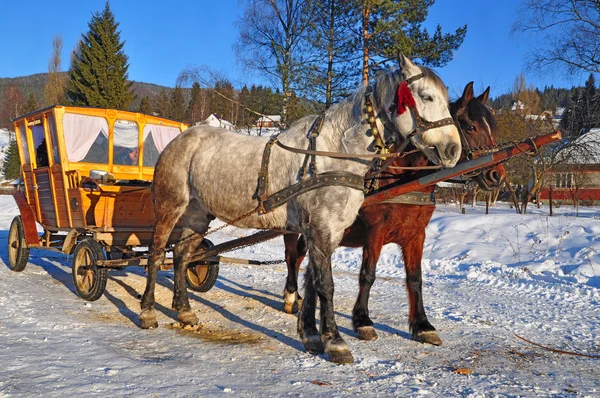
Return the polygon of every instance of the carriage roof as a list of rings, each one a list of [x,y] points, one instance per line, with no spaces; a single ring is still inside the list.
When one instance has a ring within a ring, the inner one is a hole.
[[[64,172],[77,172],[81,176],[89,176],[90,170],[99,170],[108,172],[114,175],[116,179],[131,180],[152,180],[155,164],[160,153],[169,142],[189,126],[183,123],[145,114],[119,110],[87,107],[52,106],[18,117],[13,121],[16,134],[21,165],[31,169],[60,165]]]

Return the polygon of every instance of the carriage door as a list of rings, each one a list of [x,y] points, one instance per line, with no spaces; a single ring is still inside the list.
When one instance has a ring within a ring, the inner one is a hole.
[[[28,123],[31,129],[33,148],[33,153],[35,157],[31,162],[33,167],[34,189],[38,206],[38,213],[41,223],[44,227],[59,227],[56,205],[54,198],[55,192],[52,180],[49,155],[52,152],[48,150],[48,142],[45,132],[45,118],[42,118]]]

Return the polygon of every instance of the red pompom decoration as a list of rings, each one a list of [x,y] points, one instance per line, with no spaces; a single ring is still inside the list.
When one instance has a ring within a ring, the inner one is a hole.
[[[398,105],[397,111],[399,115],[405,112],[407,108],[415,107],[416,105],[413,95],[405,81],[404,81],[398,86],[397,97],[397,107]]]

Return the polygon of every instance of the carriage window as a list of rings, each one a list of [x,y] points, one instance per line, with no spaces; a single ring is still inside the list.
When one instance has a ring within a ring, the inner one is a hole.
[[[32,135],[34,148],[35,149],[36,165],[37,168],[45,167],[49,166],[48,155],[46,141],[44,135],[44,125],[40,123],[35,125],[31,126]]]
[[[65,142],[67,157],[70,162],[83,162],[108,164],[108,124],[105,118],[99,117],[66,113],[63,118],[63,122]]]
[[[56,129],[53,115],[49,115],[48,118],[47,122],[50,130],[51,144],[53,160],[54,165],[55,164],[60,164],[60,156],[58,148],[58,143]]]
[[[28,147],[27,137],[26,132],[26,128],[24,124],[23,123],[20,127],[20,136],[21,142],[24,158],[22,160],[24,164],[29,164],[30,162],[30,157]]]
[[[122,120],[116,120],[114,128],[114,154],[113,163],[117,165],[138,165],[138,149],[139,143],[138,138],[138,127],[136,123],[132,121]]]
[[[144,128],[144,161],[143,159],[144,166],[155,166],[159,156],[162,152],[168,143],[181,133],[180,129],[176,127],[171,127],[147,124]]]

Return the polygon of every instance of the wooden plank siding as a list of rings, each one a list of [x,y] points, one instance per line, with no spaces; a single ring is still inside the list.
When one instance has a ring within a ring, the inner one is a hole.
[[[69,225],[68,215],[69,209],[65,194],[65,185],[63,180],[62,167],[59,165],[53,165],[51,168],[51,181],[54,187],[54,198],[56,206],[58,222],[59,227],[68,227]]]
[[[37,187],[37,191],[40,208],[41,218],[41,224],[45,227],[58,227],[58,225],[54,203],[52,188],[50,183],[49,172],[48,168],[42,168],[33,170]]]

